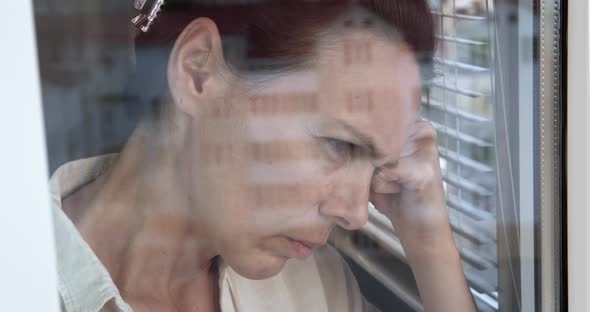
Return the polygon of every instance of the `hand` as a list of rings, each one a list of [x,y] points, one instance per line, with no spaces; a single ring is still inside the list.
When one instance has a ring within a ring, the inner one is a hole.
[[[380,212],[388,216],[393,225],[406,253],[430,251],[426,249],[450,245],[441,243],[441,239],[452,240],[452,234],[448,220],[448,214],[439,163],[436,131],[428,122],[421,120],[414,124],[414,128],[401,152],[401,157],[396,167],[384,169],[376,173],[371,186],[370,200]]]
[[[388,216],[394,227],[403,247],[414,274],[423,303],[425,311],[476,311],[475,306],[462,271],[461,263],[448,221],[448,214],[439,163],[436,134],[435,130],[427,121],[418,121],[401,153],[401,157],[396,167],[385,169],[377,173],[372,182],[370,200],[380,212]]]

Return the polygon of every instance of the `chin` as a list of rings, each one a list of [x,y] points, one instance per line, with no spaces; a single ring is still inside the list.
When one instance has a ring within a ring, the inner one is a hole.
[[[242,277],[253,280],[262,280],[274,277],[282,271],[287,260],[286,258],[276,256],[264,255],[258,255],[254,256],[249,256],[247,261],[243,261],[244,257],[235,262],[228,261],[229,259],[226,260],[228,265],[237,273]]]

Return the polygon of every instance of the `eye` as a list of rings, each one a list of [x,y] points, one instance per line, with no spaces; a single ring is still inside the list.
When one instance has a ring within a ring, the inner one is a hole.
[[[330,155],[336,158],[341,159],[348,159],[352,157],[353,152],[356,146],[352,143],[338,139],[332,138],[324,138],[329,150]]]

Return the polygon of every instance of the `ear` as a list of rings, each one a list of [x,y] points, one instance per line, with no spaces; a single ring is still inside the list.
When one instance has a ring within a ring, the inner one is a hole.
[[[225,85],[221,71],[225,69],[220,36],[216,24],[208,18],[197,18],[185,28],[177,40],[170,56],[168,67],[168,82],[174,104],[182,111],[194,117],[199,112],[199,104],[206,100],[217,97],[222,93]]]

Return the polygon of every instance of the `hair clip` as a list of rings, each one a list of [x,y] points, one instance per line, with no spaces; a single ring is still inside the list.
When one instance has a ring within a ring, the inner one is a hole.
[[[140,14],[133,18],[131,22],[134,26],[144,32],[147,32],[157,16],[161,9],[161,7],[164,3],[164,0],[134,0],[134,8],[140,12]]]

